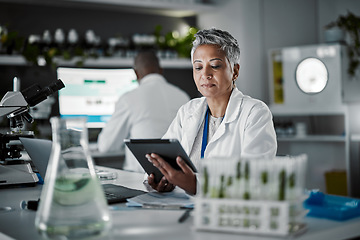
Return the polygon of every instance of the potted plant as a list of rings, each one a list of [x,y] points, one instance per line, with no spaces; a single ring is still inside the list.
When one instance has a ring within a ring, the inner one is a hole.
[[[325,26],[325,29],[329,31],[336,31],[336,27],[337,28],[343,31],[348,34],[348,38],[345,42],[348,47],[347,49],[349,60],[348,72],[350,76],[354,77],[357,69],[360,65],[360,36],[359,38],[360,30],[360,16],[355,15],[349,11],[346,15],[340,15],[337,20],[332,22]],[[344,39],[340,39],[340,41],[342,40]]]

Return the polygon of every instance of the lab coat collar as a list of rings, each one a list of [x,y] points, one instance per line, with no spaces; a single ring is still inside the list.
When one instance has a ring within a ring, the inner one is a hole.
[[[237,117],[240,113],[240,107],[242,103],[243,99],[244,96],[242,92],[240,91],[235,87],[232,92],[230,96],[230,98],[228,104],[223,121],[225,123],[229,123],[237,119]]]
[[[242,102],[244,97],[243,93],[236,88],[234,88],[230,96],[229,102],[228,103],[223,121],[225,123],[229,123],[235,120],[239,114],[240,110],[240,106]],[[208,106],[205,97],[201,97],[199,102],[195,104],[188,110],[189,118],[190,121],[198,121],[198,126],[199,128],[203,120]]]
[[[151,82],[157,81],[158,82],[166,82],[166,80],[163,75],[156,73],[152,73],[150,74],[149,74],[142,78],[139,83],[140,85],[147,84]]]
[[[199,101],[194,104],[193,106],[188,109],[189,118],[187,119],[186,126],[190,126],[188,130],[189,133],[188,138],[185,142],[188,143],[184,147],[189,154],[204,118],[208,106],[205,97],[201,97]],[[219,138],[225,133],[225,126],[226,124],[236,120],[238,115],[240,114],[240,106],[242,103],[244,95],[236,88],[232,92],[229,101],[225,114],[223,121],[209,143],[207,144],[210,145]],[[205,150],[205,156],[207,155]]]
[[[191,108],[189,109],[190,119],[192,119],[192,118],[196,120],[204,118],[206,110],[208,105],[207,106],[206,98],[205,97],[201,97],[201,101],[199,101],[199,103],[195,105]],[[200,122],[201,125],[202,120]]]
[[[200,97],[202,98],[192,100],[190,103],[191,105],[187,111],[188,117],[185,119],[184,126],[187,126],[186,132],[188,133],[183,136],[184,137],[182,143],[185,151],[186,151],[189,155],[191,150],[194,143],[196,137],[198,133],[202,122],[203,122],[207,108],[207,104],[206,99],[205,97]]]
[[[214,135],[208,144],[208,146],[212,144],[224,134],[226,129],[225,126],[229,123],[236,120],[238,115],[240,114],[240,106],[242,102],[243,98],[243,94],[236,88],[234,88],[230,96],[230,97],[226,110],[224,118],[222,122],[219,126]],[[205,158],[207,155],[205,150],[205,152]]]

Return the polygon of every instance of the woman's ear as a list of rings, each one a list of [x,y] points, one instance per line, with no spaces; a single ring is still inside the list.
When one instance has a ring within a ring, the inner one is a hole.
[[[233,80],[236,80],[237,79],[239,75],[240,65],[238,64],[234,64],[233,73]]]

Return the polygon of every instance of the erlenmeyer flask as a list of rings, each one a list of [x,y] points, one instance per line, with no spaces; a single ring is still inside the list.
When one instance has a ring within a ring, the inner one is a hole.
[[[44,186],[41,195],[39,208],[36,215],[35,225],[41,235],[46,238],[67,239],[72,239],[98,237],[103,237],[108,233],[111,226],[111,221],[107,205],[101,185],[95,172],[94,165],[88,147],[88,135],[86,125],[86,119],[81,118],[67,119],[61,119],[57,117],[50,118],[52,128],[53,140],[53,144],[45,179]]]

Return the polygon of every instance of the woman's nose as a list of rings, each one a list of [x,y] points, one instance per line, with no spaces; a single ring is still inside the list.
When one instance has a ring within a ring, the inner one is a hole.
[[[203,76],[204,78],[209,80],[210,79],[213,77],[212,73],[210,68],[204,68]]]

